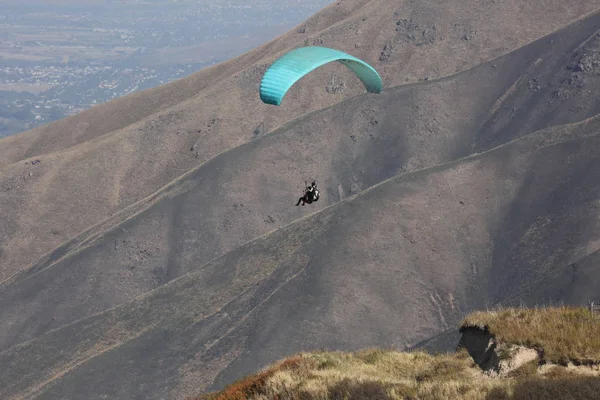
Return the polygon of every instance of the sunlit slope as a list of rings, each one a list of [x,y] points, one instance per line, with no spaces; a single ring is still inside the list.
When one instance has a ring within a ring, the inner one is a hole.
[[[0,353],[0,364],[13,366],[0,372],[3,399],[35,392],[37,398],[88,398],[141,396],[145,398],[181,397],[208,388],[218,388],[292,353],[325,347],[350,350],[374,346],[403,348],[457,324],[468,311],[515,295],[527,305],[550,300],[579,301],[575,296],[565,295],[565,289],[576,289],[570,281],[552,281],[556,273],[570,268],[569,261],[595,250],[599,236],[594,205],[600,194],[600,179],[590,171],[600,169],[600,156],[596,150],[600,145],[600,119],[595,118],[576,124],[544,130],[474,156],[397,177],[249,243],[187,275],[125,305],[63,327]],[[560,237],[576,226],[581,228],[577,243],[555,242],[554,249],[563,253],[562,259],[550,254],[529,268],[525,277],[538,281],[533,289],[523,285],[523,275],[512,280],[500,275],[514,267],[513,258],[526,253],[535,255],[547,239],[544,235],[514,236],[512,242],[501,242],[513,210],[528,210],[527,220],[560,220],[553,236]],[[576,296],[593,296],[593,288],[582,284]],[[581,187],[565,188],[565,182],[576,182]],[[545,205],[531,208],[529,201]]]
[[[460,325],[461,336],[454,343],[453,349],[446,353],[432,355],[420,351],[402,352],[390,349],[370,348],[354,352],[326,351],[300,352],[233,382],[220,391],[201,394],[192,400],[207,400],[283,398],[301,398],[307,400],[338,398],[394,400],[417,398],[421,400],[454,399],[488,400],[499,399],[559,399],[586,400],[595,398],[600,386],[598,363],[600,359],[600,341],[594,333],[600,328],[600,319],[595,318],[587,307],[558,307],[526,308],[521,307],[472,313]]]
[[[513,53],[447,79],[390,89],[379,95],[363,95],[296,120],[275,132],[222,154],[109,220],[55,250],[32,267],[6,281],[0,289],[0,318],[12,323],[0,326],[0,346],[5,348],[94,313],[119,305],[182,275],[254,238],[361,191],[398,173],[443,163],[491,148],[494,144],[527,134],[529,130],[579,121],[597,113],[598,103],[595,94],[599,88],[600,77],[592,72],[575,72],[567,68],[578,57],[567,51],[584,43],[581,51],[594,52],[600,42],[594,35],[599,16],[594,16],[570,28],[535,42]],[[293,207],[306,179],[317,179],[323,193],[320,201],[308,207]],[[541,87],[532,89],[529,76],[535,76]],[[560,91],[570,95],[567,102],[553,94]],[[512,232],[517,228],[509,227],[506,232]]]
[[[335,2],[297,28],[277,39],[230,61],[200,72],[182,80],[109,102],[75,116],[0,141],[0,177],[1,225],[0,279],[4,279],[31,263],[59,244],[157,190],[183,173],[225,150],[251,140],[305,113],[323,108],[363,92],[360,82],[340,65],[327,66],[308,77],[288,94],[284,105],[277,110],[258,101],[257,88],[262,72],[276,57],[297,46],[315,44],[338,48],[369,62],[382,74],[386,87],[450,75],[513,50],[543,35],[558,29],[600,6],[599,0],[585,1],[551,0],[544,2],[544,7],[515,0],[483,3],[473,0],[402,2],[384,0],[362,1]],[[42,162],[33,166],[24,163],[32,158]]]

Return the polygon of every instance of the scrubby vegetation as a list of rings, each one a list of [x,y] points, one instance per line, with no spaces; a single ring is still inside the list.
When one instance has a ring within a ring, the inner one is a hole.
[[[326,399],[368,399],[455,400],[594,399],[600,392],[600,373],[597,367],[586,367],[585,371],[537,360],[525,363],[504,376],[496,378],[483,372],[464,349],[453,353],[432,355],[422,352],[400,352],[392,350],[368,349],[352,353],[322,351],[297,354],[258,373],[235,382],[219,392],[200,395],[194,400],[289,399],[301,400]],[[462,326],[487,329],[502,340],[525,346],[538,346],[551,360],[599,360],[600,344],[597,338],[599,322],[586,309],[563,307],[539,309],[512,309],[500,311],[474,313],[463,320]]]
[[[592,363],[600,361],[600,316],[594,317],[588,308],[582,307],[565,307],[529,308],[515,308],[493,311],[472,313],[463,320],[462,327],[477,327],[488,330],[499,342],[524,346],[543,350],[544,360],[563,364],[569,361],[577,363]]]
[[[370,349],[354,353],[329,352],[304,353],[296,355],[257,374],[243,379],[230,385],[220,392],[200,396],[196,400],[277,399],[457,399],[478,399],[483,394],[489,393],[501,383],[492,379],[481,379],[482,375],[466,352],[435,356],[421,352],[405,353],[389,350]]]

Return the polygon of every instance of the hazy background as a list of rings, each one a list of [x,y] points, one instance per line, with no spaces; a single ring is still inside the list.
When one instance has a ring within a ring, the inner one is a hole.
[[[280,35],[328,4],[331,0],[257,0],[253,1],[233,0],[119,0],[0,0],[0,129],[0,137],[18,133],[78,112],[89,107],[132,92],[156,86],[190,74],[205,67],[234,57]]]

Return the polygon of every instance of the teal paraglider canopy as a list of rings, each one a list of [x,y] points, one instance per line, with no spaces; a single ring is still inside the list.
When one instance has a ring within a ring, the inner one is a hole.
[[[275,61],[267,70],[263,76],[260,86],[260,98],[265,104],[280,105],[283,98],[288,90],[301,78],[317,68],[330,62],[337,61],[344,65],[354,73],[362,82],[368,92],[373,93],[380,93],[383,86],[381,77],[373,67],[361,60],[344,52],[329,48],[317,46],[308,46],[292,50]]]

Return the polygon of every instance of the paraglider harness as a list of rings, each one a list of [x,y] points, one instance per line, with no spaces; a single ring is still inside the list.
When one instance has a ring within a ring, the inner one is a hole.
[[[315,181],[312,181],[311,186],[307,185],[307,182],[305,182],[305,190],[303,196],[299,198],[299,199],[296,205],[297,207],[302,202],[301,206],[303,206],[308,203],[308,204],[312,204],[314,202],[318,201],[318,200],[320,196],[319,191],[316,185]]]

